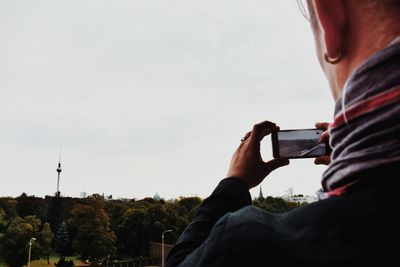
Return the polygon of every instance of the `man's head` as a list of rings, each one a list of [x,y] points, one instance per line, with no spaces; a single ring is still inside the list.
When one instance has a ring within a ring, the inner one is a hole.
[[[391,40],[400,35],[400,0],[307,0],[308,8],[313,31],[318,59],[331,87],[331,90],[335,100],[340,96],[345,82],[352,71],[368,57],[388,45]]]

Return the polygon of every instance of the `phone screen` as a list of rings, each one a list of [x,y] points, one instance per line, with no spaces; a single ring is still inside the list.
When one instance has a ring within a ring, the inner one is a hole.
[[[303,129],[301,130],[284,130],[272,133],[273,154],[275,158],[308,158],[322,156],[327,154],[327,144],[320,144],[319,141],[320,137],[324,130],[316,129]]]

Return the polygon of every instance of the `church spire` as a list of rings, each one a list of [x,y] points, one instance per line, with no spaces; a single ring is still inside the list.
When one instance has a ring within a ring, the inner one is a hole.
[[[262,190],[262,186],[260,184],[259,198],[262,199],[264,198]]]

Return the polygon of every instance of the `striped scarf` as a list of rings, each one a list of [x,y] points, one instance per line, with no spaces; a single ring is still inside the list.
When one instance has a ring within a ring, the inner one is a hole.
[[[370,174],[394,165],[400,169],[400,37],[393,41],[390,45],[372,56],[354,71],[347,81],[342,94],[336,104],[334,121],[330,127],[330,144],[333,149],[331,157],[332,161],[322,177],[322,189],[320,198],[344,194],[361,181],[371,176]],[[378,180],[386,177],[377,177]]]

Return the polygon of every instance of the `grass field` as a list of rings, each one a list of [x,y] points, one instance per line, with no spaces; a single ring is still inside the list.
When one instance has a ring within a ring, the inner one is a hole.
[[[31,267],[55,267],[55,263],[57,263],[59,259],[59,257],[57,256],[51,256],[50,259],[50,264],[47,264],[47,260],[36,260],[31,262]],[[87,264],[84,264],[80,261],[75,259],[77,258],[74,257],[67,257],[66,260],[74,260],[74,264],[77,265],[82,266]],[[0,267],[8,267],[8,266],[2,258],[0,258]],[[144,266],[147,267],[160,267],[158,266]]]
[[[8,267],[8,264],[7,266],[5,262],[1,257],[0,260],[0,267]]]
[[[56,264],[59,260],[59,256],[51,256],[50,259],[50,264],[47,263],[47,260],[44,259],[32,261],[31,263],[31,267],[55,267],[55,262]],[[81,262],[78,260],[76,260],[76,257],[66,257],[66,260],[73,260],[75,265],[81,265]]]
[[[55,263],[57,263],[59,259],[59,256],[56,256],[54,255],[50,257],[50,264],[47,263],[47,260],[44,259],[31,261],[31,267],[55,267]],[[76,260],[76,257],[66,257],[66,260],[73,260],[75,265],[81,265],[79,266],[85,265],[78,260]],[[8,267],[8,266],[4,260],[0,258],[0,267]]]

